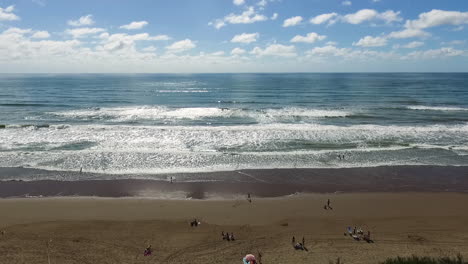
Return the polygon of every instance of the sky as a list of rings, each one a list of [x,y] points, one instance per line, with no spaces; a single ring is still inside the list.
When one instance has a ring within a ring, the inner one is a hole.
[[[222,72],[468,72],[468,0],[225,0],[79,0],[0,0],[0,72],[5,73],[175,73]]]

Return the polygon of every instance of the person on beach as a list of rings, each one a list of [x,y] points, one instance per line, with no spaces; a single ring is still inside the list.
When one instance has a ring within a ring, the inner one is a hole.
[[[302,245],[305,246],[305,237],[303,235],[302,241]]]
[[[231,241],[235,241],[235,238],[233,233],[231,231],[230,239]]]
[[[80,175],[82,172],[82,167],[80,167]]]
[[[248,198],[247,199],[249,202],[250,204],[252,202],[250,193],[248,193]]]
[[[151,245],[150,245],[145,249],[144,254],[144,256],[150,256],[152,253]]]
[[[296,243],[295,242],[295,236],[293,236],[292,239],[292,244]]]

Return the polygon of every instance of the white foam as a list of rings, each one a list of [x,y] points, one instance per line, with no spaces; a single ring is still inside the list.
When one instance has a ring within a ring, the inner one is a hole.
[[[315,109],[292,107],[277,109],[254,110],[230,108],[204,107],[171,108],[162,106],[141,106],[137,107],[127,107],[105,108],[76,110],[61,112],[54,112],[49,114],[70,118],[85,119],[89,120],[98,119],[109,119],[109,121],[124,121],[147,120],[166,120],[166,121],[183,119],[198,120],[205,118],[228,118],[232,117],[247,118],[251,118],[261,123],[272,123],[283,120],[291,120],[297,117],[307,118],[342,117],[351,116],[353,112],[341,110]]]
[[[433,111],[468,111],[468,108],[455,107],[451,107],[445,106],[447,107],[439,106],[407,106],[408,109],[414,110]]]
[[[313,124],[257,124],[255,125],[221,126],[140,126],[110,125],[72,125],[60,130],[54,127],[35,129],[20,127],[0,130],[1,148],[7,152],[0,152],[0,166],[25,166],[61,170],[75,170],[82,166],[88,171],[117,174],[146,174],[205,171],[218,171],[251,168],[329,167],[389,165],[396,164],[460,164],[467,161],[459,160],[455,156],[442,160],[438,157],[426,156],[420,153],[432,153],[435,148],[450,154],[455,150],[463,151],[468,144],[468,124],[419,126],[394,126],[364,125],[344,126]],[[335,153],[349,153],[352,159],[337,163]],[[70,145],[85,143],[86,148],[77,150],[70,149]],[[342,147],[327,149],[321,148],[322,143]],[[409,156],[392,155],[388,153],[406,151]],[[391,142],[379,147],[377,142]],[[345,147],[350,143],[357,147]],[[416,157],[420,160],[410,160]],[[315,143],[318,147],[313,149]]]

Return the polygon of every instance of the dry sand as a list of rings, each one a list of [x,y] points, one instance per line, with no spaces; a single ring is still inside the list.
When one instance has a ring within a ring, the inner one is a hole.
[[[300,195],[283,198],[254,198],[251,204],[244,200],[157,200],[133,198],[60,198],[0,199],[0,228],[6,231],[0,238],[0,263],[52,263],[56,264],[77,263],[242,263],[241,258],[248,253],[263,253],[263,263],[327,263],[340,257],[343,263],[378,263],[389,257],[415,254],[435,256],[454,255],[458,253],[468,257],[468,195],[453,193],[355,193],[351,194],[316,194]],[[344,234],[346,226],[357,226],[370,231],[375,244],[354,241]],[[304,235],[308,251],[295,251],[290,243],[293,235],[300,241]],[[233,232],[238,239],[232,242],[222,241],[221,231]],[[188,222],[196,216],[202,223],[198,228],[191,228]],[[152,256],[144,257],[143,250],[150,243],[154,251]],[[333,210],[323,210],[327,198],[331,198]]]

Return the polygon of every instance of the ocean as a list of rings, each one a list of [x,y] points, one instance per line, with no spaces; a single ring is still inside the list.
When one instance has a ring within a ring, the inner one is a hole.
[[[144,178],[156,174],[274,168],[336,168],[408,165],[430,165],[453,166],[468,165],[468,73],[298,73],[294,74],[143,74],[131,75],[111,74],[49,75],[45,74],[13,75],[0,74],[0,167],[19,167],[66,171],[84,171],[107,175]]]

